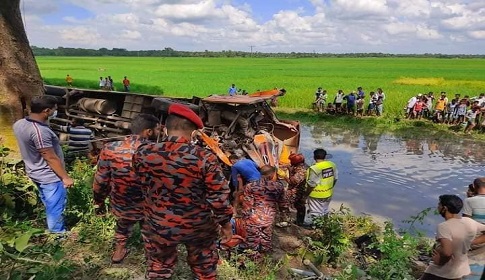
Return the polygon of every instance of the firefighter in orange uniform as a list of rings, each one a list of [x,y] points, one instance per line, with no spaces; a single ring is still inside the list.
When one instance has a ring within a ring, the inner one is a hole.
[[[139,175],[145,200],[145,221],[142,231],[147,261],[147,279],[169,279],[173,274],[175,265],[177,261],[177,244],[184,244],[187,250],[187,261],[196,279],[216,279],[216,271],[218,260],[218,254],[216,248],[216,241],[220,231],[222,235],[221,243],[228,242],[232,236],[232,230],[230,220],[233,214],[233,209],[229,202],[230,188],[216,157],[212,152],[194,143],[197,133],[197,129],[203,129],[203,122],[194,112],[187,107],[179,104],[172,104],[169,109],[164,131],[166,135],[160,143],[153,143],[140,146],[133,158],[134,167]]]
[[[285,189],[284,185],[280,180],[274,181],[276,170],[274,166],[265,165],[260,168],[262,177],[260,180],[251,182],[246,185],[243,191],[242,211],[242,218],[246,231],[246,241],[243,247],[254,252],[253,259],[257,260],[261,259],[262,254],[270,252],[272,248],[271,243],[272,243],[273,225],[279,207],[280,213],[286,213],[288,209],[287,201],[285,198]]]
[[[155,116],[147,114],[139,114],[132,122],[131,128],[132,134],[121,141],[111,142],[105,145],[100,154],[93,185],[94,201],[98,213],[104,213],[106,196],[110,196],[110,204],[112,212],[117,217],[117,222],[115,232],[115,249],[111,259],[115,263],[122,262],[128,253],[126,246],[127,241],[133,230],[133,226],[137,223],[143,221],[143,199],[139,183],[137,177],[132,168],[132,157],[137,148],[143,143],[147,142],[151,139],[156,139],[160,132],[159,125],[159,121]]]

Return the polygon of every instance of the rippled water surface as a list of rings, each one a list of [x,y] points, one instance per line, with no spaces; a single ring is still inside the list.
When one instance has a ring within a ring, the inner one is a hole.
[[[313,164],[312,152],[316,148],[324,147],[334,158],[330,159],[336,163],[339,171],[339,179],[334,192],[332,207],[336,208],[341,203],[352,208],[355,213],[365,213],[392,220],[398,228],[409,228],[408,224],[402,222],[428,207],[436,207],[438,196],[442,194],[456,194],[465,199],[467,186],[477,177],[484,176],[483,168],[485,164],[485,144],[466,140],[442,140],[438,141],[431,139],[420,140],[412,139],[405,139],[390,135],[368,135],[360,133],[333,129],[329,130],[319,125],[302,126],[302,133],[300,150],[305,156],[308,164]],[[419,229],[423,230],[429,235],[433,235],[437,224],[443,220],[440,216],[430,213],[424,221],[424,225],[418,225]]]

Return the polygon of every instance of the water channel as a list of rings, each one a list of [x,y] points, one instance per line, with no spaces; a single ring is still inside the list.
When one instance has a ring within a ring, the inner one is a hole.
[[[428,207],[436,207],[439,194],[456,194],[465,199],[467,186],[477,177],[484,176],[485,156],[485,144],[465,139],[461,140],[441,140],[426,139],[425,134],[419,141],[415,138],[394,136],[389,134],[375,135],[336,129],[329,129],[322,125],[302,125],[300,151],[305,155],[307,164],[313,164],[312,153],[315,148],[323,147],[332,155],[332,159],[337,165],[339,172],[339,178],[331,205],[332,208],[338,208],[341,203],[351,208],[354,214],[369,214],[381,220],[392,220],[397,228],[408,229],[410,224],[402,222]],[[417,227],[428,235],[434,236],[436,225],[444,220],[438,215],[434,215],[433,210]]]

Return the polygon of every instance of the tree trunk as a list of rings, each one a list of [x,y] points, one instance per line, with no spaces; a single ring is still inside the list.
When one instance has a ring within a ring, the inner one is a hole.
[[[23,117],[28,108],[31,98],[35,96],[42,95],[44,91],[42,80],[24,28],[20,10],[20,0],[1,0],[0,3],[0,91],[0,130],[10,126],[16,120]]]

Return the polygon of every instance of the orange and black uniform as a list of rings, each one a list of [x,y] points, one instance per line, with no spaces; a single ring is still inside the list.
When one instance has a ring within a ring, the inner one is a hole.
[[[132,158],[135,151],[145,140],[136,135],[127,136],[123,141],[117,141],[106,144],[100,153],[93,185],[94,199],[95,205],[104,206],[104,202],[108,195],[110,196],[110,202],[112,213],[117,217],[117,225],[115,231],[115,241],[119,244],[125,245],[127,240],[131,234],[134,225],[138,222],[143,221],[143,198],[139,181],[132,167]]]
[[[288,207],[287,201],[285,198],[285,189],[282,182],[270,180],[265,177],[257,181],[251,182],[245,185],[242,204],[242,218],[246,228],[246,238],[245,249],[250,249],[256,252],[255,257],[259,257],[259,253],[263,253],[271,251],[272,236],[273,230],[273,225],[278,209],[282,212],[287,211]]]
[[[177,260],[177,253],[176,246],[181,243],[186,245],[188,255],[187,260],[193,272],[197,279],[216,279],[216,270],[218,258],[215,242],[218,237],[218,224],[222,225],[230,221],[233,211],[229,201],[230,188],[216,157],[212,152],[200,146],[191,144],[186,138],[171,136],[166,138],[160,143],[151,143],[140,146],[133,158],[134,167],[139,176],[145,201],[145,221],[142,232],[147,260],[147,278],[152,279],[166,279],[171,277]]]
[[[304,223],[305,213],[305,206],[306,198],[305,194],[306,188],[306,175],[307,165],[303,162],[302,162],[295,165],[290,168],[288,193],[290,193],[290,198],[289,203],[293,205],[297,211],[297,215],[296,220],[297,225],[301,225]]]

